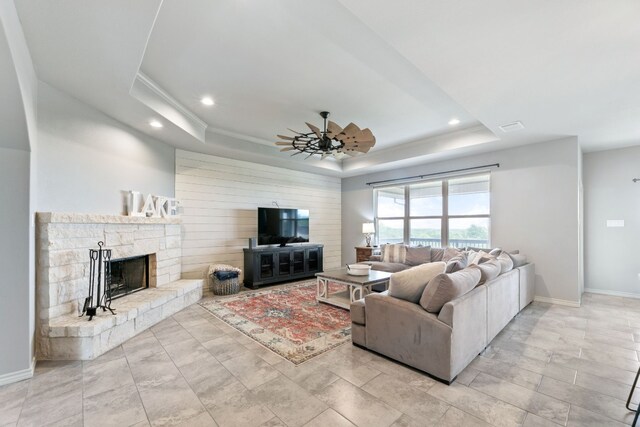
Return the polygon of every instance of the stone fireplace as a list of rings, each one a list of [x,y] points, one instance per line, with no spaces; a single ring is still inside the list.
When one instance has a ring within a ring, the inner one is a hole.
[[[37,242],[37,284],[36,288],[37,332],[37,358],[42,359],[92,359],[185,307],[199,300],[202,295],[203,280],[181,280],[181,227],[179,218],[152,218],[109,215],[55,213],[38,213],[36,234]],[[89,249],[96,249],[99,241],[112,251],[111,262],[110,286],[116,297],[110,306],[116,310],[116,315],[100,311],[90,322],[87,317],[79,317],[84,299],[88,296],[89,280]]]

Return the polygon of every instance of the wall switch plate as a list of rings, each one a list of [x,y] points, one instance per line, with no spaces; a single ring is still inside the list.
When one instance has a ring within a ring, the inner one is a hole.
[[[624,220],[607,220],[607,227],[624,227]]]

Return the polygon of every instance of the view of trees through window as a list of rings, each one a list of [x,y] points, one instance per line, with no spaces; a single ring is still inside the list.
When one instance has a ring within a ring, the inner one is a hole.
[[[465,247],[463,246],[489,247],[490,233],[490,174],[484,174],[452,178],[393,187],[375,189],[376,209],[376,224],[377,240],[379,244],[404,242],[414,246],[419,245],[439,247],[444,246]]]

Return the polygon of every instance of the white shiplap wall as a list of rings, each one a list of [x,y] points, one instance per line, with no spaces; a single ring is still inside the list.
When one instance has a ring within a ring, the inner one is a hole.
[[[340,267],[341,261],[341,178],[330,177],[180,150],[176,150],[175,192],[183,207],[182,220],[182,274],[184,278],[201,278],[211,263],[226,263],[243,269],[243,248],[248,247],[248,237],[257,237],[257,207],[273,207],[274,200],[280,207],[306,209],[310,210],[310,243],[324,244],[324,269]]]

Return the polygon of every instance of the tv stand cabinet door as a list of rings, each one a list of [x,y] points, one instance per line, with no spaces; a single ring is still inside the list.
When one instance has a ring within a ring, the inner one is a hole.
[[[306,249],[305,257],[306,269],[306,273],[315,273],[323,271],[323,247],[317,247],[315,248],[310,248]]]

